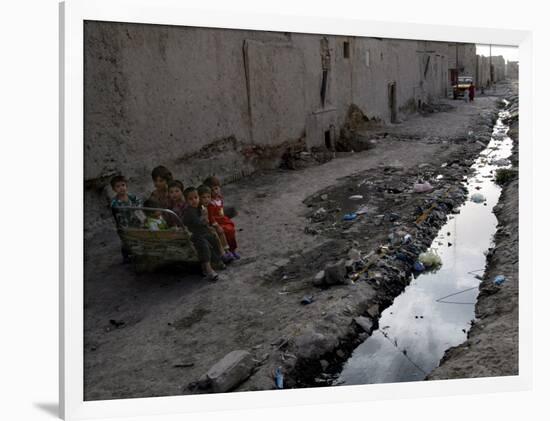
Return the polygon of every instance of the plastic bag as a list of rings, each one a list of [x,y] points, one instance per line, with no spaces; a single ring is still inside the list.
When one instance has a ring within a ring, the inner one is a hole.
[[[433,186],[428,182],[424,182],[426,183],[415,183],[413,186],[413,191],[416,193],[423,193],[428,192],[433,190]]]
[[[471,196],[470,200],[476,203],[481,203],[485,201],[485,196],[484,196],[480,193],[475,193]]]
[[[440,257],[437,253],[435,249],[429,249],[428,251],[424,252],[419,255],[418,260],[421,263],[427,268],[440,266],[442,263],[442,261]]]

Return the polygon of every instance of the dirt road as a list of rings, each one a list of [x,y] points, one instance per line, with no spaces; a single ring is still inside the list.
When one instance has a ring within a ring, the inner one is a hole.
[[[365,255],[387,242],[388,233],[398,228],[409,232],[427,246],[437,231],[438,221],[419,229],[414,222],[433,197],[426,193],[411,193],[410,189],[419,176],[432,179],[436,189],[454,191],[448,199],[448,212],[465,198],[458,187],[472,159],[488,140],[495,114],[497,96],[481,96],[471,105],[460,101],[443,101],[453,107],[448,111],[412,116],[405,122],[364,132],[365,137],[375,140],[374,147],[363,152],[342,154],[328,163],[295,171],[278,170],[259,174],[224,187],[225,200],[240,210],[235,220],[242,259],[222,273],[222,279],[214,284],[205,282],[198,274],[174,271],[137,275],[120,262],[119,242],[114,229],[100,231],[85,244],[85,400],[175,395],[200,392],[194,384],[208,369],[230,351],[240,349],[250,351],[257,362],[254,372],[237,390],[262,390],[275,388],[271,373],[274,368],[281,366],[285,375],[285,387],[311,386],[311,379],[336,366],[348,356],[353,346],[366,337],[352,320],[359,315],[367,315],[375,325],[378,315],[406,285],[406,266],[390,268],[383,261],[378,267],[380,274],[393,274],[387,279],[373,279],[321,288],[312,285],[313,277],[327,265],[346,257],[352,246]],[[342,215],[357,205],[365,205],[368,213],[351,222],[342,222]],[[311,215],[323,206],[329,216],[316,223],[312,222]],[[346,198],[360,191],[365,194],[363,200],[353,204]],[[299,304],[303,296],[313,296],[313,302],[307,306]],[[439,182],[434,178],[440,174],[444,176]]]

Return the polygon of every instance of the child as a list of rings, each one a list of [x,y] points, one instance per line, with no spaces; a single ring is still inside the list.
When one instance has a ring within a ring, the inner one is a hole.
[[[169,197],[171,201],[171,210],[174,211],[182,220],[184,211],[187,207],[187,202],[186,202],[183,194],[184,190],[184,186],[182,182],[178,180],[172,180],[168,185]]]
[[[171,172],[167,168],[163,166],[158,166],[153,169],[151,174],[155,189],[150,195],[150,199],[156,200],[159,204],[159,207],[169,209],[171,208],[171,202],[169,196],[168,189],[168,185],[173,179]]]
[[[204,184],[210,187],[212,199],[208,207],[209,221],[210,219],[211,224],[217,223],[224,233],[229,246],[229,250],[235,259],[239,259],[240,255],[236,252],[237,246],[235,228],[234,222],[224,214],[224,210],[223,197],[221,193],[221,185],[220,181],[217,177],[211,176],[204,181]]]
[[[207,220],[207,212],[201,209],[199,196],[196,188],[190,187],[184,190],[184,196],[188,205],[183,214],[183,222],[192,234],[191,239],[197,252],[200,261],[205,275],[207,279],[214,282],[218,279],[218,275],[213,269],[212,265],[215,265],[221,269],[225,267],[220,260],[218,241],[216,237],[211,233]]]
[[[147,210],[147,218],[145,224],[149,230],[154,231],[164,230],[168,229],[168,225],[162,216],[162,210]],[[160,208],[160,203],[152,199],[148,199],[144,204],[144,207],[151,208]]]
[[[230,251],[224,232],[217,222],[212,222],[208,214],[208,207],[211,202],[211,190],[207,185],[202,185],[198,187],[198,193],[201,207],[206,210],[206,214],[208,217],[208,222],[210,225],[211,231],[215,234],[219,241],[220,250],[221,258],[224,263],[228,263],[232,262],[235,258]]]
[[[120,207],[141,207],[141,201],[134,195],[128,193],[128,183],[126,178],[120,174],[112,178],[110,182],[112,189],[115,193],[115,197],[111,200],[111,208],[117,227],[136,227],[141,225],[143,217],[144,216],[139,212],[122,209],[117,209]],[[126,245],[122,244],[121,253],[125,264],[130,262],[130,253]]]

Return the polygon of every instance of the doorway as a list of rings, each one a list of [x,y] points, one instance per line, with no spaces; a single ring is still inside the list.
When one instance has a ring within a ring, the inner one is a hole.
[[[388,85],[389,91],[388,93],[389,95],[390,120],[392,124],[397,122],[397,107],[396,88],[396,84],[397,83],[393,82]]]

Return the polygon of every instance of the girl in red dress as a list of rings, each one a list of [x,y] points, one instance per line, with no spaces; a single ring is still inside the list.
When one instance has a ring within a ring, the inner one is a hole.
[[[208,207],[208,213],[210,222],[214,227],[218,226],[222,229],[229,246],[229,251],[235,259],[239,259],[240,255],[236,251],[237,247],[236,236],[236,231],[234,222],[224,214],[224,206],[223,197],[221,193],[221,185],[220,181],[217,177],[211,176],[204,181],[204,184],[210,187],[212,199]]]

